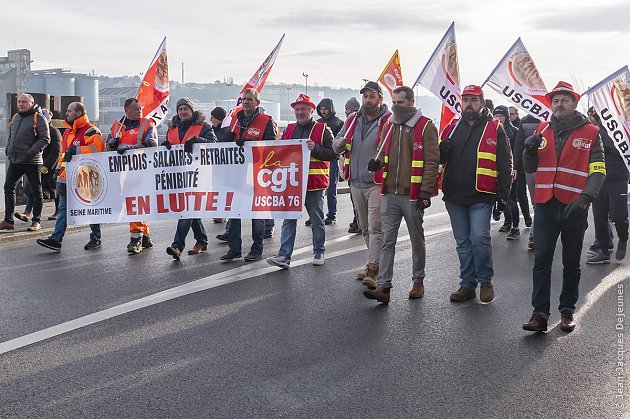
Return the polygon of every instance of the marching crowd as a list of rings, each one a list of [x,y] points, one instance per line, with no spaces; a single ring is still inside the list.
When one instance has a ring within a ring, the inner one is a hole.
[[[629,172],[593,108],[585,116],[576,110],[580,97],[567,82],[560,82],[547,94],[553,114],[549,122],[540,122],[529,115],[520,121],[516,107],[492,106],[478,85],[465,86],[461,96],[462,118],[452,121],[439,136],[435,124],[415,106],[413,89],[403,86],[393,90],[391,110],[383,102],[383,92],[379,84],[370,80],[361,90],[361,104],[353,97],[346,104],[346,122],[337,117],[332,100],[324,99],[317,105],[303,93],[291,104],[297,121],[288,125],[281,136],[273,119],[261,109],[258,91],[247,88],[242,94],[242,108],[227,127],[221,127],[227,111],[218,107],[212,110],[209,123],[188,97],[177,101],[176,114],[169,122],[165,141],[160,142],[151,119],[144,118],[138,101],[132,97],[124,103],[125,115],[113,124],[106,137],[87,118],[85,105],[76,101],[67,107],[63,135],[50,126],[51,114],[37,106],[29,94],[18,95],[18,111],[11,121],[6,153],[9,160],[5,185],[5,215],[0,230],[14,230],[14,216],[23,221],[31,221],[28,231],[39,231],[43,197],[42,180],[56,171],[56,225],[50,238],[36,240],[39,245],[60,252],[67,223],[67,195],[65,166],[75,155],[113,150],[121,154],[137,148],[184,144],[184,150],[191,153],[195,143],[233,142],[242,147],[246,141],[308,138],[307,146],[311,153],[304,204],[312,231],[313,265],[325,264],[325,226],[336,222],[336,186],[340,176],[348,181],[355,218],[348,231],[362,234],[368,250],[364,268],[356,274],[364,286],[364,297],[386,304],[390,301],[396,244],[403,217],[408,228],[412,248],[411,299],[423,298],[426,254],[423,224],[424,213],[441,186],[460,262],[460,287],[449,296],[452,302],[463,302],[476,298],[477,286],[482,303],[494,300],[493,267],[490,222],[504,214],[505,222],[498,231],[506,232],[508,240],[520,238],[519,205],[526,227],[531,227],[527,249],[534,251],[532,316],[523,326],[524,330],[546,332],[549,317],[552,262],[558,236],[562,242],[563,283],[559,298],[560,328],[568,332],[575,329],[573,315],[578,297],[581,254],[589,208],[592,203],[596,238],[586,263],[610,263],[613,243],[609,219],[613,222],[618,238],[615,256],[618,261],[625,257],[628,237],[627,189]],[[201,218],[178,220],[173,242],[165,252],[179,261],[189,232],[192,228],[195,244],[187,253],[192,256],[208,250],[208,238]],[[296,236],[297,220],[283,220],[279,251],[266,262],[289,270]],[[241,219],[230,219],[217,239],[228,242],[229,250],[220,259],[228,262],[242,257]],[[252,220],[252,245],[244,261],[259,261],[263,255],[263,239],[274,235],[274,220]],[[131,222],[128,252],[134,255],[152,246],[148,222]],[[24,174],[30,185],[29,203],[23,213],[15,213],[15,186]],[[101,226],[93,223],[86,251],[101,247]],[[532,218],[527,189],[535,210]]]

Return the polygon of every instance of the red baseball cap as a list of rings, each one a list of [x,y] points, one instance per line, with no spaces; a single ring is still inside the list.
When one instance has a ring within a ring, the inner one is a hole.
[[[561,81],[554,87],[555,88],[544,96],[550,101],[551,101],[554,94],[561,93],[569,94],[573,96],[578,102],[582,96],[575,92],[572,85],[563,81]]]
[[[316,109],[316,105],[312,102],[309,96],[305,94],[300,94],[296,100],[296,101],[291,104],[291,107],[296,108],[294,107],[298,104],[305,104],[309,106],[314,110]]]
[[[472,95],[479,96],[483,98],[484,96],[483,91],[481,87],[476,85],[468,85],[464,87],[462,94],[462,96],[467,95]]]

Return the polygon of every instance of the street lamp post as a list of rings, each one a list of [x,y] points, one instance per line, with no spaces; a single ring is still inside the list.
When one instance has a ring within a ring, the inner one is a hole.
[[[308,79],[309,75],[303,72],[302,75],[303,76],[305,77],[305,94],[308,94]]]

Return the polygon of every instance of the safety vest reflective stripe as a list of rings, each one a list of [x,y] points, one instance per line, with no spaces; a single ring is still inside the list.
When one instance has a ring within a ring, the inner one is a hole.
[[[309,168],[308,174],[311,175],[329,175],[329,169],[313,169]]]
[[[498,121],[491,120],[486,123],[479,143],[477,153],[476,182],[476,188],[478,192],[496,194],[497,186],[496,154],[498,138]]]
[[[577,175],[579,176],[588,177],[588,173],[586,172],[580,171],[562,167],[558,167],[556,171],[563,172]]]
[[[308,173],[307,188],[308,191],[320,190],[328,188],[330,180],[329,176],[330,168],[330,162],[320,160],[311,156],[309,160],[310,161]],[[323,135],[327,128],[326,123],[316,122],[310,130],[309,137],[315,144],[323,145]],[[286,139],[291,139],[297,126],[296,122],[288,125],[285,130],[284,137]]]
[[[150,123],[153,123],[148,119],[142,119],[139,126],[135,128],[128,129],[119,121],[114,122],[110,131],[110,136],[119,138],[119,144],[141,145],[148,129]],[[132,136],[131,132],[137,129],[138,131],[135,137]]]

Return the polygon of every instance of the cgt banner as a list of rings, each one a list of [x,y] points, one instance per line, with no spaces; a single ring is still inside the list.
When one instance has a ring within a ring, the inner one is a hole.
[[[584,93],[588,98],[600,119],[603,126],[612,140],[630,171],[630,72],[627,65],[615,72]]]
[[[112,152],[78,155],[68,163],[68,224],[110,223],[193,218],[216,218],[220,217],[252,219],[296,219],[301,217],[307,182],[310,153],[304,140],[246,142],[244,148],[231,143],[199,144],[194,146],[192,154],[184,152],[182,145],[174,145],[171,150],[161,147],[131,150],[122,155]]]

